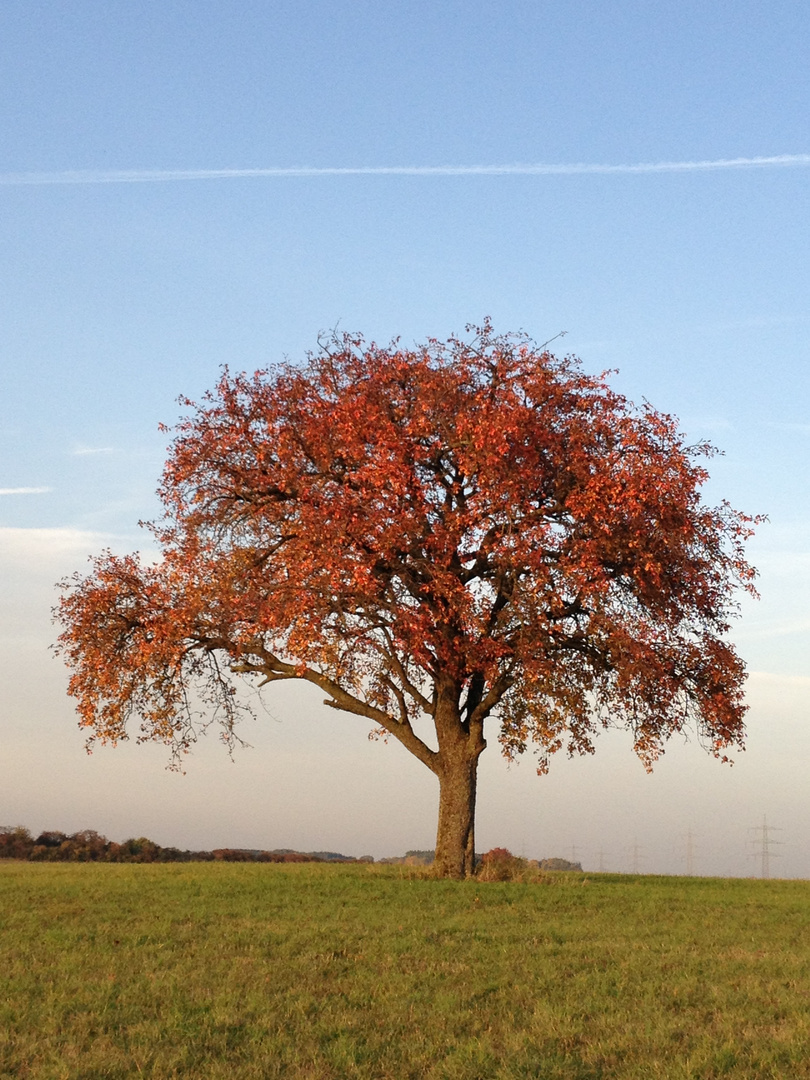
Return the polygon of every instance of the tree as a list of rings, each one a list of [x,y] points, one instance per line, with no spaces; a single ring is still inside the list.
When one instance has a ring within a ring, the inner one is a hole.
[[[439,778],[436,867],[443,875],[459,877],[473,872],[476,775],[487,727],[495,723],[502,751],[510,760],[534,745],[543,772],[553,752],[592,753],[597,730],[614,724],[631,728],[636,752],[649,768],[671,734],[692,728],[715,757],[744,744],[744,665],[727,639],[737,586],[753,593],[754,572],[742,550],[756,520],[729,508],[705,506],[699,496],[712,446],[687,446],[675,420],[645,404],[638,409],[570,357],[560,358],[522,336],[497,336],[487,322],[468,339],[384,348],[347,335],[330,339],[303,366],[283,365],[250,376],[225,374],[200,404],[180,399],[187,412],[176,428],[159,490],[166,516],[150,526],[163,554],[156,564],[104,552],[87,575],[63,583],[60,647],[72,671],[69,689],[91,742],[123,739],[133,716],[140,720],[140,739],[162,740],[182,754],[214,716],[232,745],[242,708],[233,676],[256,677],[262,686],[295,678],[317,685],[331,707],[369,719],[379,735],[396,739]]]

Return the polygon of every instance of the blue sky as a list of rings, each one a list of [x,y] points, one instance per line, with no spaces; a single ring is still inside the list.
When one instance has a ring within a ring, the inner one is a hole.
[[[489,314],[498,330],[524,329],[540,342],[566,329],[562,348],[580,355],[588,370],[617,369],[616,386],[679,417],[688,436],[720,445],[706,497],[770,516],[750,550],[762,573],[760,604],[745,603],[734,636],[751,669],[750,749],[731,771],[705,759],[697,745],[676,746],[647,778],[619,734],[603,739],[595,759],[556,762],[548,779],[535,778],[530,760],[508,771],[491,751],[484,757],[478,846],[504,844],[533,855],[565,854],[575,844],[585,863],[627,868],[629,845],[638,840],[650,870],[683,870],[686,830],[696,833],[696,869],[719,873],[751,873],[746,844],[763,813],[784,829],[780,872],[810,877],[810,727],[810,513],[808,509],[808,187],[810,180],[808,9],[804,3],[525,3],[149,2],[132,5],[7,1],[0,11],[0,574],[0,823],[149,835],[166,844],[325,847],[378,855],[432,844],[436,801],[433,777],[394,748],[367,744],[361,722],[323,711],[304,687],[267,699],[268,714],[247,734],[254,747],[232,764],[213,739],[193,756],[185,778],[163,772],[163,749],[127,746],[86,757],[64,692],[65,672],[47,654],[54,580],[106,544],[123,551],[144,544],[135,522],[156,513],[154,491],[178,395],[200,396],[223,365],[249,370],[314,347],[318,332],[340,325],[378,339],[444,337]],[[327,170],[696,163],[787,157],[794,162],[639,172],[336,174]],[[171,179],[178,172],[304,168],[325,174]]]

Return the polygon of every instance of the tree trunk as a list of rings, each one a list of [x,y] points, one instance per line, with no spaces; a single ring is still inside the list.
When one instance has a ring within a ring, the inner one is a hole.
[[[438,773],[440,788],[438,825],[434,867],[440,876],[459,879],[472,876],[474,872],[474,827],[478,754],[462,753],[443,756]]]

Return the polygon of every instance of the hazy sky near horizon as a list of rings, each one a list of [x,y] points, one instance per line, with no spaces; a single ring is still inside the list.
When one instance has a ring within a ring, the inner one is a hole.
[[[617,388],[678,416],[688,437],[720,446],[705,497],[769,516],[749,551],[760,572],[760,603],[745,601],[733,635],[750,670],[749,749],[730,770],[707,758],[695,742],[674,745],[649,777],[618,732],[600,739],[593,759],[554,762],[549,777],[536,778],[530,758],[510,770],[498,759],[494,731],[482,762],[477,847],[501,845],[536,856],[577,854],[587,867],[630,868],[634,843],[645,871],[684,871],[687,831],[692,831],[698,873],[752,874],[757,827],[766,813],[783,845],[773,873],[810,877],[810,487],[808,200],[810,181],[810,8],[796,0],[733,3],[441,2],[143,0],[135,6],[93,0],[7,0],[0,9],[0,439],[0,824],[99,830],[116,839],[142,834],[175,845],[325,848],[378,856],[433,845],[437,794],[434,777],[397,747],[368,742],[364,722],[323,709],[311,688],[288,686],[268,696],[234,763],[212,737],[189,758],[186,776],[165,772],[166,750],[129,744],[85,756],[61,665],[48,654],[55,581],[106,545],[123,552],[149,544],[136,523],[158,512],[154,492],[179,394],[197,398],[213,385],[222,365],[249,371],[315,347],[318,333],[339,326],[378,340],[445,337],[489,315],[498,331],[522,329],[541,342],[565,329],[561,350],[576,353],[589,371],[614,369]]]

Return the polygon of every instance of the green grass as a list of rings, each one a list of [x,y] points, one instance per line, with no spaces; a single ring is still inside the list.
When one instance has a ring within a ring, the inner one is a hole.
[[[363,1078],[475,1080],[487,1078],[619,1078],[810,1077],[810,883],[559,875],[542,884],[444,882],[422,879],[397,867],[223,864],[113,865],[28,864],[0,863],[0,1077],[45,1078],[147,1077],[242,1078]]]

